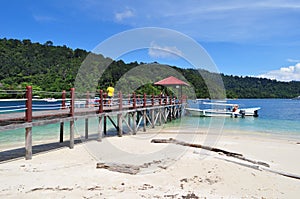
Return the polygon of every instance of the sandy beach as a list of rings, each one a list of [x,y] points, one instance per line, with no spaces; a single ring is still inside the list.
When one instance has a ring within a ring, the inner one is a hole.
[[[144,133],[140,132],[136,135],[128,135],[121,137],[108,137],[99,142],[92,140],[82,143],[76,144],[74,150],[66,147],[34,155],[32,160],[19,159],[0,163],[0,198],[132,198],[298,198],[300,193],[300,180],[281,175],[276,172],[300,176],[300,141],[297,137],[293,138],[287,138],[271,135],[262,135],[243,132],[224,132],[216,138],[208,137],[206,133],[202,132],[187,135],[184,131],[178,133],[175,129],[169,128],[156,133],[156,129]],[[231,152],[242,154],[245,159],[268,164],[268,167],[199,148],[179,145],[172,143],[151,143],[152,139],[168,139],[170,138],[189,143],[206,145],[213,144],[213,147]],[[103,164],[105,168],[96,168],[97,163]],[[125,173],[133,170],[137,172],[133,174]]]

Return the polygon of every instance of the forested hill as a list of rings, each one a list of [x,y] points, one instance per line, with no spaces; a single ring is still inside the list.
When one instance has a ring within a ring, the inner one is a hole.
[[[80,49],[71,49],[66,46],[54,46],[51,41],[47,41],[45,44],[33,43],[29,40],[4,39],[0,39],[0,90],[17,90],[24,89],[26,85],[32,85],[34,90],[51,91],[58,91],[67,90],[74,86],[74,82],[78,71],[81,64],[90,52]],[[292,98],[300,95],[300,82],[282,82],[261,78],[230,76],[221,74],[226,90],[227,98]],[[105,72],[104,78],[100,79],[98,88],[105,89],[109,82],[116,82],[129,70],[139,65],[137,62],[126,64],[121,60],[117,61],[113,61],[98,54],[103,59],[112,62],[109,68]],[[208,91],[206,85],[198,71],[191,69],[186,69],[178,68],[173,66],[173,68],[179,71],[194,87],[198,98],[204,98],[209,97]],[[210,73],[202,70],[200,74],[209,76],[213,79],[217,74]],[[159,92],[151,85],[142,88],[147,91],[152,90],[154,92]]]

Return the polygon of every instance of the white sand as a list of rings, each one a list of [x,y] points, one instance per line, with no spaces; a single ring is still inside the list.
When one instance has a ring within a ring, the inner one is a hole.
[[[166,133],[152,134],[148,130],[147,134],[139,134],[135,136],[114,137],[104,138],[102,142],[91,141],[85,144],[77,144],[74,149],[65,148],[41,154],[34,155],[32,160],[27,161],[22,159],[0,164],[0,198],[183,198],[187,196],[197,196],[201,198],[299,198],[300,192],[300,180],[290,178],[266,171],[257,170],[224,160],[225,156],[211,152],[205,157],[204,150],[171,144],[161,144],[149,143],[152,138],[169,138],[184,139],[184,137]],[[300,175],[300,144],[297,144],[300,140],[279,138],[281,137],[252,135],[239,132],[228,135],[224,132],[222,136],[218,138],[217,143],[213,146],[230,151],[241,153],[249,159],[262,161],[271,165],[271,169]],[[97,162],[110,163],[122,163],[140,165],[144,163],[150,163],[149,168],[141,168],[140,173],[133,175],[111,171],[104,169],[96,169]],[[197,137],[187,136],[187,142],[194,138],[196,143],[201,144],[216,141],[204,134]],[[230,159],[238,162],[238,160]]]

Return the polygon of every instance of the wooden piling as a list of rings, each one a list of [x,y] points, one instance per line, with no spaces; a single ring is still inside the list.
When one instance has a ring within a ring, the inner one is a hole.
[[[88,118],[85,118],[85,139],[88,139],[89,137],[88,133],[89,131],[89,123]]]
[[[64,130],[64,122],[60,122],[60,137],[59,141],[61,144],[64,140],[64,132],[63,134]]]
[[[29,127],[25,128],[25,159],[28,160],[32,159],[32,127]],[[26,89],[26,100],[27,98],[26,104],[25,121],[28,122],[32,122],[32,88],[31,86],[27,86]]]
[[[154,106],[154,95],[153,93],[151,99],[151,103],[152,109],[150,111],[151,118],[152,128],[155,128],[155,109],[153,108]]]
[[[106,128],[107,120],[107,119],[105,115],[101,115],[99,119],[98,133],[99,137],[98,135],[98,141],[101,141],[103,135],[102,134],[102,130],[105,136],[107,132],[107,126]],[[104,97],[103,90],[100,90],[99,97],[100,95],[99,106],[99,112],[100,114],[104,112],[104,106],[105,102],[104,101]],[[102,119],[103,121],[103,130],[102,127]]]
[[[104,122],[103,120],[103,132],[105,136],[107,133],[107,116],[104,115],[103,118]]]
[[[99,117],[98,128],[98,136],[97,141],[102,141],[102,136],[103,138],[102,131],[102,126],[103,116],[101,116]]]
[[[146,132],[146,126],[147,124],[146,115],[147,113],[145,108],[143,111],[143,131]],[[146,102],[147,98],[146,100],[146,95],[144,92],[143,101],[143,107],[146,108],[146,104],[147,100]]]
[[[70,110],[70,117],[74,117],[75,109],[75,88],[71,88],[70,91],[71,95]],[[74,148],[74,118],[70,120],[70,143],[69,148],[72,149]]]
[[[120,113],[117,114],[118,126],[118,136],[121,137],[123,132],[122,121],[122,114],[121,112],[123,108],[122,103],[123,105],[122,94],[123,93],[119,92],[119,109]]]
[[[137,131],[137,113],[138,112],[134,111],[132,116],[133,124],[133,134],[136,135]]]
[[[64,122],[60,122],[60,137],[59,141],[61,144],[64,140]],[[61,104],[62,109],[66,109],[66,92],[64,89],[62,92],[62,106]]]
[[[161,127],[162,123],[162,108],[161,110],[162,102],[162,94],[160,94],[159,97],[159,105],[160,107],[158,109],[158,116],[159,124]]]
[[[25,159],[28,160],[32,159],[32,129],[33,128],[29,127],[25,129],[26,133],[25,134]]]
[[[137,131],[137,121],[138,123],[137,118],[137,111],[134,111],[132,116],[133,124],[133,135],[136,135]],[[135,109],[136,109],[136,94],[134,91],[133,96],[132,108]]]

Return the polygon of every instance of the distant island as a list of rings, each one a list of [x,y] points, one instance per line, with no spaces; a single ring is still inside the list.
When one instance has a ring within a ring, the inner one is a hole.
[[[43,44],[30,42],[32,41],[28,39],[20,40],[2,38],[0,42],[0,90],[22,90],[28,85],[32,85],[34,90],[45,91],[60,92],[63,90],[67,90],[74,86],[75,79],[81,64],[90,52],[82,49],[72,49],[66,46],[54,46],[50,40]],[[300,95],[300,81],[284,82],[263,78],[245,77],[212,73],[202,70],[201,74],[213,77],[217,75],[221,75],[226,91],[227,98],[294,98]],[[98,83],[98,89],[105,89],[110,82],[117,82],[128,70],[145,63],[136,63],[138,62],[126,63],[121,60],[109,60],[112,62]],[[195,69],[184,69],[177,66],[170,66],[181,73],[192,86],[194,86],[197,98],[210,98],[209,93],[206,85],[199,72]],[[155,94],[159,94],[159,90],[151,85],[145,85],[140,91],[151,91]],[[0,95],[3,99],[6,96]]]

